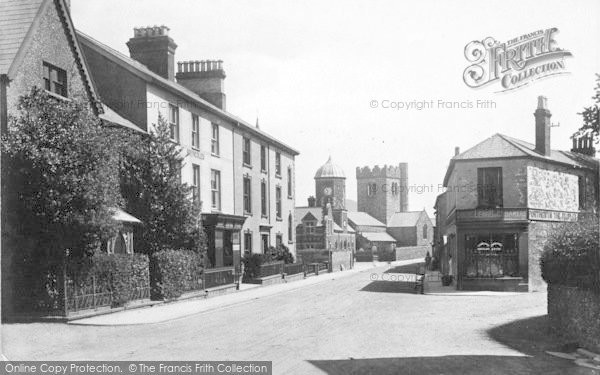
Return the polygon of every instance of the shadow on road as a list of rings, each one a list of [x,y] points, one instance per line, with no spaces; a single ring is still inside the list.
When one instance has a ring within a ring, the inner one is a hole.
[[[309,360],[308,362],[328,374],[397,374],[418,375],[441,374],[447,375],[454,374],[491,374],[498,375],[503,374],[512,375],[516,374],[587,375],[596,375],[600,373],[590,369],[576,366],[573,362],[546,355],[545,350],[561,350],[561,343],[548,330],[546,322],[546,315],[527,319],[519,320],[495,327],[487,331],[490,337],[500,343],[521,352],[523,356],[460,355],[454,355],[431,357],[375,358],[336,360]],[[456,340],[460,340],[459,334]]]
[[[425,265],[424,261],[420,263],[410,264],[397,266],[389,269],[383,273],[416,273],[420,272],[424,270]]]
[[[362,288],[360,291],[370,292],[389,293],[405,293],[414,294],[418,292],[421,293],[415,287],[415,282],[387,281],[373,281]]]

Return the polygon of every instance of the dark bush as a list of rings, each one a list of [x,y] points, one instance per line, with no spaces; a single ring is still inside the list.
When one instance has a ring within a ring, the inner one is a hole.
[[[244,267],[244,272],[243,279],[246,280],[254,279],[259,277],[260,273],[259,269],[262,264],[265,264],[270,261],[270,257],[266,255],[253,253],[254,254],[246,254],[242,260]]]
[[[294,263],[294,258],[290,251],[288,247],[282,244],[277,247],[270,246],[267,253],[263,258],[265,263],[279,261],[284,261],[284,263]]]
[[[246,254],[242,260],[244,267],[244,273],[243,278],[246,280],[254,279],[260,277],[260,266],[283,261],[286,264],[294,263],[294,257],[285,245],[281,245],[277,247],[270,246],[266,254]]]
[[[578,222],[561,224],[550,235],[545,245],[540,261],[543,279],[550,284],[578,287],[583,289],[600,291],[600,256],[598,219],[586,219]]]
[[[164,250],[156,253],[151,257],[151,264],[150,268],[152,285],[152,298],[160,300],[171,300],[179,297],[184,293],[190,291],[203,289],[202,281],[203,265],[201,255],[192,251],[184,250]]]

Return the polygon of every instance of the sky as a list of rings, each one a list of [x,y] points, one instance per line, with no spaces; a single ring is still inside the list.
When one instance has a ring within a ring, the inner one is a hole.
[[[534,116],[538,95],[546,95],[554,126],[551,130],[552,149],[571,149],[570,135],[582,124],[578,112],[592,104],[595,74],[600,72],[600,1],[455,1],[427,0],[423,1],[291,0],[214,1],[194,0],[71,0],[72,16],[77,29],[128,55],[126,42],[133,34],[133,27],[167,25],[177,46],[175,61],[211,59],[223,59],[226,75],[227,110],[251,123],[259,117],[260,128],[301,152],[296,158],[296,205],[306,205],[306,198],[314,193],[314,173],[329,157],[345,171],[347,198],[356,199],[355,168],[363,166],[409,164],[409,210],[425,209],[432,216],[436,196],[444,190],[440,186],[456,146],[463,152],[497,132],[534,143],[535,135]],[[520,89],[499,93],[499,84],[473,89],[463,82],[463,72],[470,64],[464,56],[465,46],[472,41],[492,37],[502,42],[539,30],[554,27],[560,31],[554,36],[558,47],[570,51],[573,57],[565,59],[565,73],[533,82]],[[431,108],[391,109],[391,102],[433,102]],[[489,103],[488,108],[477,108],[477,100]],[[473,103],[473,108],[461,108],[460,103]]]

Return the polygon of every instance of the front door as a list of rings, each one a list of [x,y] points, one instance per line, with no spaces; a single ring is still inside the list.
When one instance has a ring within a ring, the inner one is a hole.
[[[233,257],[233,250],[232,231],[226,229],[223,233],[223,266],[233,266],[234,262]]]

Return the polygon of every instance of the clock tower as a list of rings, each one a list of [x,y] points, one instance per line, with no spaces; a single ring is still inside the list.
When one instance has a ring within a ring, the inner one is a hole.
[[[342,168],[332,162],[331,157],[329,157],[328,161],[318,169],[315,175],[315,183],[316,205],[323,207],[328,203],[331,203],[332,210],[336,210],[345,209],[345,182],[346,178]]]
[[[326,163],[318,169],[315,175],[315,184],[316,204],[321,207],[326,207],[329,203],[331,206],[331,213],[336,224],[346,231],[347,225],[347,219],[345,187],[345,182],[346,178],[342,168],[332,162],[330,156]]]

